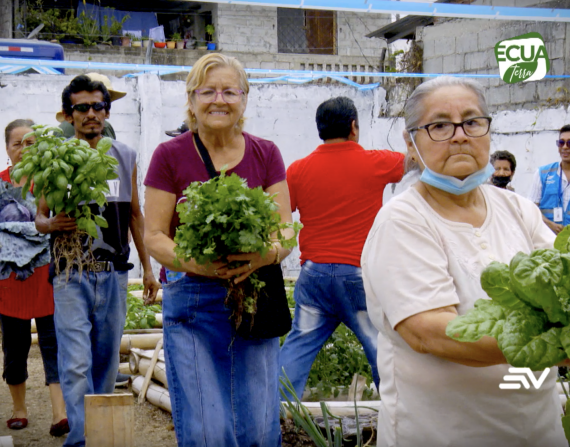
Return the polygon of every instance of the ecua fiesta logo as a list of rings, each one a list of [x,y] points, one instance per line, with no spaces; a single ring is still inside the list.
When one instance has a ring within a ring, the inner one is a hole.
[[[539,33],[533,32],[519,36],[498,42],[495,46],[495,54],[499,67],[501,77],[505,82],[510,84],[514,83],[541,80],[551,68],[543,38]]]

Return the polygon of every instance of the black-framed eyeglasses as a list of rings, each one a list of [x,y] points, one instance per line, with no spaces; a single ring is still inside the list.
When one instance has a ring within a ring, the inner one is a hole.
[[[100,111],[107,108],[107,102],[101,101],[103,102],[98,102],[90,104],[88,103],[84,103],[72,105],[71,108],[72,110],[84,113],[88,112],[91,107],[95,111]]]
[[[566,144],[566,147],[570,149],[570,140],[568,140],[560,139],[556,141],[559,148],[563,148]]]
[[[194,92],[198,97],[200,101],[207,104],[215,102],[218,96],[221,95],[223,101],[228,104],[233,104],[239,102],[244,92],[243,90],[237,89],[232,88],[226,89],[220,92],[214,89],[210,88],[195,89]]]
[[[459,123],[449,122],[438,122],[426,124],[426,125],[408,129],[408,131],[415,131],[420,129],[424,129],[432,140],[438,142],[449,140],[453,137],[456,131],[457,127],[461,127],[466,135],[470,137],[481,137],[486,135],[489,131],[492,118],[490,117],[473,117]]]

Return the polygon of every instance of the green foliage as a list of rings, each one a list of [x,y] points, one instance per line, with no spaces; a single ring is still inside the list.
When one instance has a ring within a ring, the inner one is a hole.
[[[79,23],[72,10],[49,9],[45,10],[44,9],[42,0],[38,0],[34,2],[29,2],[25,11],[25,15],[21,9],[17,15],[23,18],[25,22],[25,26],[28,33],[43,23],[45,27],[40,31],[40,36],[45,39],[50,40],[55,39],[59,40],[68,37],[76,37],[79,32]]]
[[[172,41],[179,42],[183,40],[180,33],[177,32],[172,34],[171,39]]]
[[[213,41],[213,36],[215,32],[215,26],[212,24],[208,24],[205,28],[206,33],[209,37],[210,42],[212,39]]]
[[[96,45],[97,41],[101,40],[101,31],[97,22],[94,18],[86,15],[84,11],[82,11],[79,17],[78,24],[79,22],[79,29],[78,31],[79,35],[83,40],[83,44],[86,46],[91,46]],[[105,24],[106,26],[106,19]]]
[[[482,272],[481,283],[483,288],[492,300],[477,300],[474,309],[448,323],[446,332],[448,336],[459,341],[474,342],[486,335],[497,339],[498,344],[509,364],[518,367],[528,367],[535,371],[553,366],[570,356],[570,254],[554,249],[542,249],[533,251],[530,255],[518,252],[508,265],[493,262]],[[569,232],[561,232],[555,241],[555,246],[564,250],[568,247]]]
[[[33,125],[34,131],[24,136],[24,140],[35,134],[36,142],[22,151],[22,160],[13,167],[12,178],[18,182],[23,178],[28,178],[22,191],[28,191],[33,180],[33,193],[38,204],[40,198],[44,197],[48,207],[55,215],[63,211],[76,219],[78,228],[97,238],[97,226],[107,228],[107,223],[103,217],[92,214],[90,208],[85,204],[94,201],[101,207],[107,203],[105,193],[110,193],[107,181],[118,177],[115,171],[118,161],[105,153],[111,148],[112,140],[108,138],[101,138],[96,149],[92,149],[86,141],[73,138],[67,140],[61,136],[61,128],[41,125]]]
[[[142,299],[135,297],[129,293],[127,295],[127,314],[124,329],[148,329],[153,328],[156,322],[156,313],[160,313],[162,309],[161,305],[157,304],[145,306]]]
[[[317,356],[312,366],[306,386],[317,389],[317,395],[319,398],[326,397],[333,395],[336,397],[339,393],[338,387],[342,386],[349,387],[355,373],[357,373],[367,378],[367,384],[372,383],[372,374],[370,366],[361,344],[358,340],[354,333],[342,323],[331,336]]]
[[[271,248],[270,234],[277,231],[279,240],[284,247],[291,248],[296,245],[296,238],[285,240],[279,229],[293,228],[298,232],[300,224],[281,223],[274,197],[264,192],[261,187],[249,189],[246,181],[234,173],[228,177],[223,171],[220,176],[203,183],[194,181],[184,192],[187,201],[177,205],[181,224],[177,229],[174,240],[177,244],[175,254],[186,261],[193,258],[199,264],[205,264],[226,258],[229,254],[258,252],[264,257]]]

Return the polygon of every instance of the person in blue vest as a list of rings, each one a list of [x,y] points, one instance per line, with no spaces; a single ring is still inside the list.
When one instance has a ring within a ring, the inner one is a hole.
[[[540,209],[543,215],[543,220],[552,231],[557,234],[567,225],[570,224],[570,210],[568,205],[570,201],[570,185],[568,180],[570,177],[570,125],[565,125],[560,130],[558,139],[556,142],[559,149],[560,161],[559,161],[540,167],[536,173],[534,178],[529,197]]]

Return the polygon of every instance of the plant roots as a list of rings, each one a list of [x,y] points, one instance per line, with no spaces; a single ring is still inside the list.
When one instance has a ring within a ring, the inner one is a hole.
[[[81,278],[82,269],[89,269],[93,267],[96,261],[92,251],[92,240],[86,232],[81,230],[76,230],[72,232],[65,232],[56,236],[53,247],[55,268],[57,276],[61,273],[61,261],[65,261],[65,269],[66,283],[69,282],[69,278],[72,268],[76,267]],[[84,253],[83,246],[86,237],[88,241],[88,249]]]

